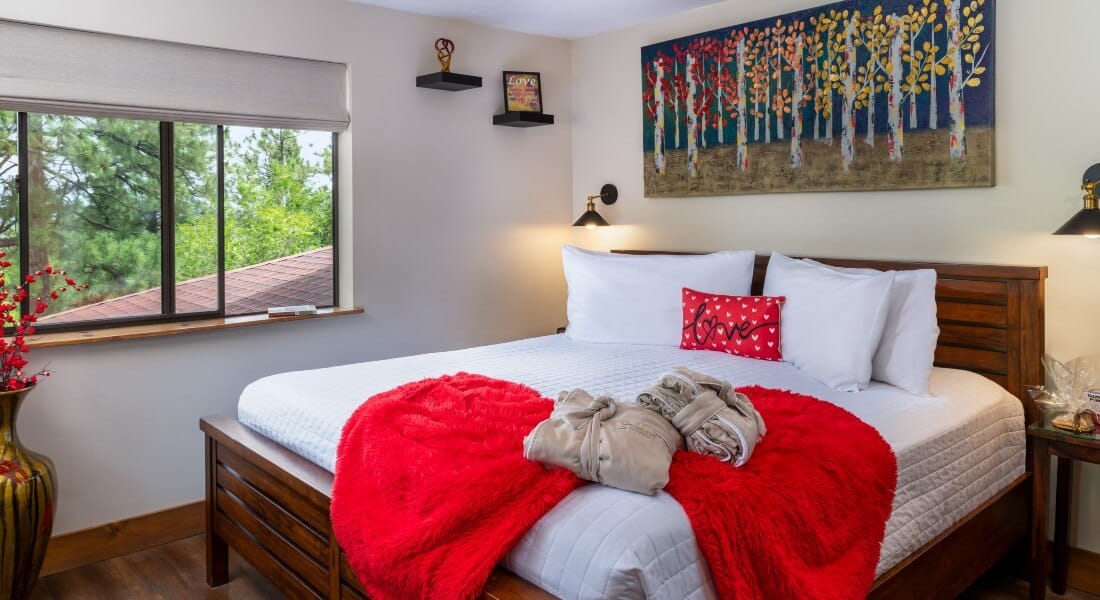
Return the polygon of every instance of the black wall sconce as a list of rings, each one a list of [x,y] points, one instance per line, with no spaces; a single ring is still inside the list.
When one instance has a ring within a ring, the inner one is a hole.
[[[1100,162],[1088,168],[1084,174],[1081,189],[1085,191],[1084,199],[1084,207],[1060,228],[1056,231],[1054,235],[1078,235],[1090,238],[1100,238],[1100,199],[1097,189],[1100,184]]]
[[[589,229],[594,229],[598,227],[610,225],[595,209],[595,201],[598,197],[605,205],[612,205],[618,200],[618,191],[615,185],[611,184],[604,184],[601,189],[600,194],[588,196],[586,210],[581,216],[573,225],[577,227],[583,226]]]

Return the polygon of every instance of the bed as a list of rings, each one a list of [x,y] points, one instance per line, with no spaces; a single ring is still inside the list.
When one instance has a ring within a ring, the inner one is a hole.
[[[629,399],[664,369],[681,364],[740,383],[789,388],[842,405],[879,430],[898,456],[898,489],[871,596],[895,598],[954,595],[1025,540],[1030,487],[1025,464],[1024,423],[1035,417],[1035,408],[1023,392],[1023,384],[1040,380],[1044,268],[825,260],[828,264],[898,269],[935,268],[938,274],[937,301],[942,330],[930,398],[921,398],[880,383],[859,394],[836,393],[787,365],[663,347],[584,344],[556,335],[485,347],[273,376],[254,383],[242,394],[238,419],[222,416],[202,420],[207,437],[207,577],[211,586],[225,582],[227,549],[230,545],[291,597],[365,597],[343,560],[327,521],[336,441],[343,423],[364,398],[410,380],[463,370],[524,382],[549,396],[565,388],[583,387]],[[653,598],[712,598],[709,575],[682,510],[665,494],[652,499],[600,486],[586,486],[548,513],[505,559],[486,589],[486,598],[511,598],[636,596],[643,590]],[[767,258],[757,258],[757,275],[762,276]]]

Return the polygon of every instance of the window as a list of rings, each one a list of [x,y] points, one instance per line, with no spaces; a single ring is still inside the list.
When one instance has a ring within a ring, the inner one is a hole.
[[[322,282],[333,281],[332,136],[328,133],[284,130],[226,127],[225,132],[225,190],[226,308],[232,314],[255,312],[269,307],[297,304],[331,305],[332,286],[325,287]]]
[[[220,302],[216,277],[219,270],[218,187],[219,176],[218,127],[213,125],[175,124],[174,136],[175,260],[176,281],[175,306],[177,312],[202,312],[219,310]]]
[[[54,316],[53,322],[70,322],[98,318],[148,316],[162,312],[158,302],[108,302],[161,285],[161,237],[160,210],[161,198],[159,125],[155,122],[29,114],[27,120],[29,221],[25,225],[29,234],[28,261],[31,269],[54,263],[76,275],[91,288],[83,294],[65,294],[51,304],[47,314]],[[80,311],[69,310],[95,303],[104,306]],[[44,287],[52,287],[46,279]]]
[[[0,111],[0,250],[6,252],[13,264],[19,264],[20,248],[19,221],[19,173],[18,128],[17,115],[13,113]]]
[[[0,111],[0,245],[23,270],[53,263],[91,286],[87,293],[62,295],[39,321],[41,331],[265,312],[268,307],[292,304],[334,305],[336,300],[334,163],[335,135],[330,133]]]

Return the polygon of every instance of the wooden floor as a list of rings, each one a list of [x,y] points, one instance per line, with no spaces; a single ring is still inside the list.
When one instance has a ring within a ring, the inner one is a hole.
[[[226,600],[277,599],[283,597],[255,571],[231,552],[230,583],[215,589],[207,588],[204,577],[204,546],[202,535],[181,541],[46,577],[40,581],[31,600],[42,600],[193,599]],[[964,600],[1003,600],[1024,599],[1029,596],[1026,582],[1005,574],[993,572],[964,594]],[[1100,596],[1071,591],[1063,597],[1049,594],[1050,598],[1070,600],[1100,600]]]
[[[1029,590],[1027,582],[1009,575],[994,572],[988,575],[977,583],[959,598],[966,600],[1004,600],[1027,599]],[[1047,597],[1051,599],[1072,600],[1100,600],[1100,596],[1090,594],[1071,589],[1064,595],[1056,595],[1048,590]]]
[[[261,576],[234,553],[230,552],[230,583],[211,590],[205,583],[204,537],[200,535],[114,559],[70,570],[41,579],[32,595],[32,600],[105,600],[156,599],[261,600],[278,599],[284,597]]]

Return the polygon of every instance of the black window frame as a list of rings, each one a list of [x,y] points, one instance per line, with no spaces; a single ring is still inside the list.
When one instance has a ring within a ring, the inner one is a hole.
[[[183,322],[215,318],[237,317],[264,313],[250,313],[226,314],[225,285],[225,124],[216,124],[217,188],[217,309],[209,311],[177,313],[175,298],[176,291],[175,200],[175,121],[159,121],[160,154],[161,200],[160,204],[161,262],[161,314],[132,316],[61,323],[35,323],[36,333],[79,331],[150,324]],[[28,111],[12,111],[17,113],[18,193],[19,282],[31,272],[30,257],[29,141]],[[332,153],[331,194],[332,200],[332,303],[317,308],[324,308],[339,306],[339,240],[338,133],[334,131],[331,135]],[[28,297],[22,303],[20,309],[24,315],[33,310],[32,298]],[[73,265],[58,265],[69,269]]]

